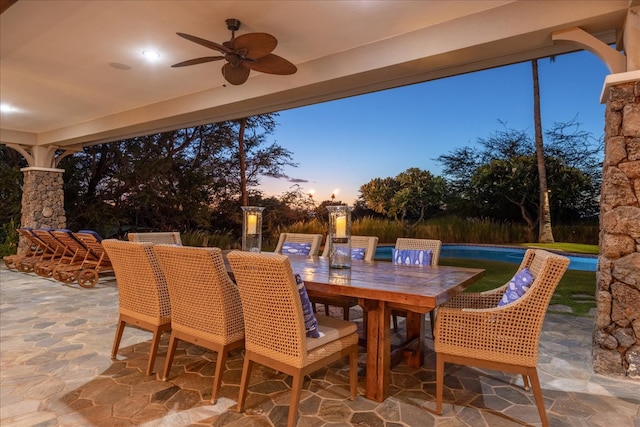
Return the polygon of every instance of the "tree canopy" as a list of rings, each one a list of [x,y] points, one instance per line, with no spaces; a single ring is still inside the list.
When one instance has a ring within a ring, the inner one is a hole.
[[[376,212],[402,222],[411,220],[416,224],[424,219],[426,214],[432,214],[441,210],[444,206],[444,199],[446,191],[446,183],[444,178],[433,176],[430,172],[416,168],[410,168],[394,177],[376,178],[361,186],[360,190],[361,196],[367,207]]]
[[[492,217],[496,219],[524,221],[532,230],[537,226],[539,210],[538,172],[535,147],[532,139],[526,132],[506,128],[485,138],[478,138],[478,147],[461,147],[437,158],[443,165],[443,174],[448,180],[449,187],[448,211],[463,215]],[[601,146],[594,143],[590,134],[579,130],[579,123],[574,121],[567,123],[557,123],[546,133],[545,160],[552,216],[567,223],[597,214],[599,189],[601,180],[600,160]]]

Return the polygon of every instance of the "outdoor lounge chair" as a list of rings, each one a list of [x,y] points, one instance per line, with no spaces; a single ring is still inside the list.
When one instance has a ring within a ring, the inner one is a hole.
[[[127,236],[129,241],[136,242],[150,242],[156,244],[167,244],[182,245],[180,234],[179,232],[150,232],[148,233],[128,233]]]
[[[345,297],[341,297],[309,293],[312,304],[323,304],[324,306],[325,315],[329,316],[329,305],[340,307],[343,309],[343,320],[349,320],[349,312],[350,308],[358,305],[357,299]],[[360,248],[364,249],[363,260],[366,261],[373,261],[378,241],[378,237],[372,236],[351,236],[351,250]],[[324,257],[328,257],[329,249],[329,244],[326,242],[322,255]]]
[[[80,230],[73,235],[86,246],[90,251],[92,256],[86,258],[82,264],[80,265],[75,273],[78,284],[84,288],[91,288],[95,286],[99,279],[99,273],[113,271],[113,267],[109,257],[102,244],[102,239],[98,233],[92,230]]]
[[[63,283],[69,284],[77,279],[77,273],[86,268],[92,268],[100,257],[92,251],[73,233],[69,231],[56,230],[51,233],[61,242],[65,244],[69,251],[72,251],[74,255],[70,262],[61,262],[53,268],[52,275],[54,279]]]
[[[112,360],[116,358],[123,332],[126,325],[131,324],[153,333],[146,374],[151,375],[153,369],[161,334],[171,328],[171,310],[166,281],[154,252],[152,243],[146,243],[128,242],[116,240],[103,240],[102,244],[112,262],[116,277],[119,297],[119,319],[111,355]]]
[[[38,264],[57,260],[62,254],[64,250],[64,246],[53,237],[50,233],[50,229],[41,228],[32,230],[37,239],[43,243],[44,247],[39,256],[26,258],[18,262],[17,265],[18,270],[27,273],[34,272]]]
[[[229,277],[219,248],[202,248],[167,245],[155,245],[153,249],[160,263],[166,279],[171,303],[171,335],[162,380],[166,381],[169,375],[178,342],[182,340],[217,352],[216,367],[213,383],[211,403],[215,405],[220,387],[228,353],[244,345],[244,325],[241,301],[236,287]]]
[[[274,251],[276,253],[284,255],[294,255],[317,256],[323,238],[322,234],[289,233],[280,233],[279,240]]]
[[[407,238],[397,238],[395,246],[395,250],[422,251],[431,251],[430,261],[429,265],[436,266],[439,262],[442,243],[440,240]],[[406,312],[394,309],[392,312],[392,319],[394,332],[398,330],[398,322],[397,318],[400,316],[406,316]],[[434,328],[435,320],[434,311],[430,311],[429,314],[432,333]],[[392,262],[396,262],[394,259]]]
[[[350,399],[355,400],[357,391],[357,366],[358,344],[357,328],[354,323],[321,315],[317,316],[317,329],[322,335],[318,338],[311,338],[307,336],[302,304],[304,285],[299,289],[288,257],[270,253],[256,253],[232,251],[227,256],[236,281],[242,302],[245,328],[245,357],[238,401],[238,411],[243,412],[252,364],[256,362],[276,370],[293,376],[288,418],[288,426],[293,427],[296,421],[304,376],[326,366],[333,362],[349,355],[350,375]],[[305,311],[313,316],[310,305],[307,299]]]
[[[435,330],[436,372],[436,411],[439,415],[442,411],[442,404],[445,362],[522,374],[525,388],[531,384],[542,425],[547,427],[548,423],[537,372],[538,350],[540,334],[545,314],[550,300],[557,285],[568,267],[569,258],[542,250],[528,249],[516,275],[512,281],[494,290],[478,293],[462,293],[440,307],[438,311]],[[513,288],[519,274],[526,273],[525,268],[530,272],[528,289],[517,299],[504,297],[509,287]]]
[[[47,245],[43,242],[33,233],[33,229],[29,227],[23,227],[16,229],[19,235],[27,244],[24,252],[11,255],[4,256],[3,260],[8,269],[18,269],[18,264],[24,260],[40,257],[47,249]]]
[[[68,266],[82,261],[86,256],[88,252],[87,248],[73,236],[72,230],[64,229],[49,230],[49,233],[61,249],[61,255],[53,260],[38,263],[35,268],[35,273],[42,277],[52,277],[54,270],[59,267]]]

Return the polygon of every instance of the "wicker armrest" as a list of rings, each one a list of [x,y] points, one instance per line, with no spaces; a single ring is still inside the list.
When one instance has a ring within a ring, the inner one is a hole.
[[[482,309],[496,307],[504,292],[504,286],[490,291],[478,293],[463,293],[456,296],[445,303],[442,307],[461,308]]]

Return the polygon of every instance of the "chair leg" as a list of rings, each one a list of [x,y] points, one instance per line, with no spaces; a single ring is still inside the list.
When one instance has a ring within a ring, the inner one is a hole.
[[[549,427],[541,389],[537,372],[537,368],[532,368],[528,374],[532,387],[534,396],[540,417],[543,427]]]
[[[246,353],[245,356],[243,366],[243,370],[241,380],[237,406],[237,411],[242,412],[244,408],[251,371],[253,362]]]
[[[302,387],[304,379],[304,375],[300,372],[293,375],[292,390],[292,394],[290,402],[287,427],[295,427],[297,419],[298,414],[298,410]]]
[[[156,328],[153,332],[153,338],[150,351],[148,364],[147,368],[146,375],[150,375],[153,373],[153,369],[156,357],[159,344],[163,330],[160,328]]]
[[[393,331],[396,332],[398,331],[398,320],[396,315],[392,315]]]
[[[443,386],[444,376],[444,359],[440,354],[436,354],[436,414],[441,415],[442,413]]]
[[[529,378],[526,374],[522,374],[523,384],[523,388],[527,391],[531,390],[529,379]]]
[[[329,316],[329,306],[328,304],[324,304],[324,309],[326,317],[327,316]]]
[[[161,380],[163,381],[167,381],[175,353],[179,339],[175,337],[174,333],[171,334],[164,368],[163,373]]]
[[[346,306],[343,306],[343,318],[345,321],[349,321],[350,313],[350,308],[348,305],[344,305]]]
[[[112,360],[116,358],[118,349],[120,344],[124,329],[127,323],[123,320],[119,319],[118,327],[117,328],[112,349],[111,358]]]
[[[216,403],[220,387],[225,364],[227,359],[228,351],[226,347],[223,347],[218,353],[216,364],[215,375],[213,381],[212,394],[211,403],[215,405]]]

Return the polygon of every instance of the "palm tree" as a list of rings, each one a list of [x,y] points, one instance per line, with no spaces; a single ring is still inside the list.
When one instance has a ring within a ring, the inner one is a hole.
[[[533,82],[534,96],[534,116],[535,142],[539,180],[539,230],[538,239],[539,243],[554,243],[553,234],[551,224],[551,214],[549,200],[549,192],[547,186],[547,177],[546,173],[544,149],[541,120],[538,68],[537,59],[532,59]]]

